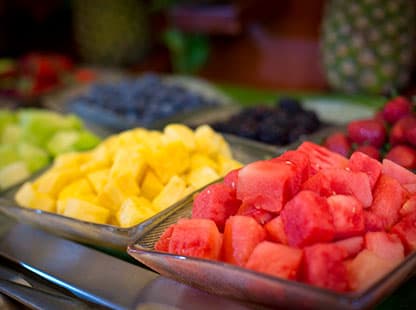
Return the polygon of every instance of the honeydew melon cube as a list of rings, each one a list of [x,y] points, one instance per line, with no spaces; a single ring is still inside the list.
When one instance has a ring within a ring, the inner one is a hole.
[[[17,119],[15,114],[9,110],[4,109],[0,109],[0,133],[1,135],[5,127],[11,124],[16,123]]]
[[[6,166],[14,162],[19,160],[19,154],[18,154],[16,145],[12,144],[7,144],[5,145],[0,145],[0,169],[5,166]]]
[[[100,138],[98,137],[94,134],[90,132],[85,130],[82,130],[78,132],[78,137],[77,141],[73,144],[73,150],[78,151],[82,151],[91,149],[96,146],[100,143]]]
[[[22,142],[17,145],[17,149],[19,156],[26,164],[30,172],[34,172],[46,166],[50,162],[50,158],[48,153],[42,149],[34,145],[27,143]]]
[[[122,204],[119,211],[117,213],[116,217],[118,224],[122,227],[130,227],[142,222],[153,216],[156,212],[151,202],[143,197],[138,197],[134,196],[126,199]]]
[[[29,178],[30,176],[30,172],[25,162],[21,161],[17,161],[15,162],[10,164],[6,166],[3,166],[0,170],[0,189],[5,189],[17,184]]]
[[[20,140],[22,135],[22,131],[20,127],[16,124],[7,124],[3,129],[0,138],[1,143],[6,144],[12,143],[16,143]]]
[[[47,150],[54,156],[56,156],[60,154],[72,151],[74,149],[74,145],[78,139],[79,137],[79,132],[75,130],[68,130],[64,131],[59,131],[54,134],[48,141],[46,145]]]

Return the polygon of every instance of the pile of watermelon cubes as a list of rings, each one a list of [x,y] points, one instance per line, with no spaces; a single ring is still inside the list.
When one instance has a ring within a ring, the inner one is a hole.
[[[166,229],[155,245],[155,250],[181,255],[221,261],[277,277],[305,283],[319,287],[340,292],[363,290],[388,273],[416,248],[416,175],[399,165],[387,159],[380,162],[361,152],[354,152],[349,159],[311,142],[304,142],[297,150],[289,151],[276,158],[254,162],[229,173],[221,183],[212,184],[195,196],[191,218],[180,220]]]

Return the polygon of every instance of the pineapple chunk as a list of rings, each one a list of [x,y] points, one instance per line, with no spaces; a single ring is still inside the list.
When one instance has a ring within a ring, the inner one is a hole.
[[[87,173],[106,168],[110,168],[112,162],[110,154],[106,146],[104,145],[100,145],[91,152],[91,156],[89,160],[80,166],[80,170],[84,173]]]
[[[231,158],[220,155],[218,155],[218,170],[217,170],[220,175],[223,176],[225,175],[232,170],[240,168],[243,166],[241,163]]]
[[[53,169],[79,169],[79,167],[87,161],[88,161],[92,153],[88,152],[84,152],[80,153],[75,152],[71,152],[69,153],[62,154],[55,158],[54,162],[53,163]]]
[[[87,174],[87,177],[91,184],[95,192],[98,193],[102,191],[104,187],[108,180],[110,172],[110,169],[106,168],[106,169],[97,170],[97,171]]]
[[[130,197],[123,202],[116,216],[118,223],[122,227],[130,227],[142,222],[154,215],[156,212],[152,205],[150,201],[142,197],[138,197],[132,196],[134,197]]]
[[[29,178],[30,176],[30,172],[25,162],[21,161],[17,161],[15,162],[7,165],[0,169],[0,189],[3,189],[8,188],[21,182]]]
[[[154,198],[152,203],[155,207],[157,211],[161,211],[178,201],[182,198],[186,188],[186,184],[184,180],[179,177],[175,175],[171,177],[169,181],[158,195]]]
[[[191,170],[193,170],[206,166],[210,167],[215,170],[218,170],[218,165],[216,161],[215,161],[205,154],[198,153],[194,153],[191,157],[191,165],[190,163]]]
[[[70,183],[76,179],[80,176],[80,172],[76,169],[52,169],[47,171],[36,180],[34,184],[38,191],[49,195],[54,198],[56,198],[58,194],[66,185]]]
[[[110,215],[110,211],[107,209],[83,200],[70,198],[63,201],[61,207],[63,210],[62,214],[66,216],[78,219],[84,221],[96,223],[101,224],[105,224],[109,219]]]
[[[120,207],[123,201],[128,198],[123,189],[122,184],[119,184],[110,178],[102,190],[102,191],[98,193],[97,200],[98,204],[107,208],[112,211],[117,212]]]
[[[156,148],[146,153],[146,159],[149,165],[155,172],[157,176],[161,179],[163,183],[166,183],[172,176],[181,174],[189,168],[190,162],[190,154],[184,145],[184,144],[178,141],[174,141],[172,142],[167,142],[166,144],[160,145]]]
[[[192,130],[188,127],[184,125],[180,124],[169,124],[171,125],[167,125],[164,129],[164,137],[166,141],[179,141],[183,143],[189,151],[191,151],[195,150],[196,146],[196,144],[194,134]]]
[[[223,144],[222,137],[213,130],[210,126],[206,125],[200,125],[195,131],[196,150],[199,152],[210,155],[216,154],[219,151]]]
[[[63,206],[62,201],[65,201],[66,199],[73,198],[84,200],[92,203],[96,203],[96,196],[92,187],[90,183],[86,178],[82,178],[71,183],[63,188],[63,190],[59,193],[57,201],[57,213],[62,214],[64,210],[63,211]]]
[[[232,158],[232,153],[231,149],[229,145],[226,141],[221,135],[218,134],[216,135],[220,137],[220,139],[218,151],[218,155],[224,156],[224,157],[228,158]]]
[[[38,192],[35,188],[31,182],[27,182],[22,186],[20,187],[15,196],[15,200],[19,205],[27,208],[38,209],[49,212],[55,212],[56,210],[55,200],[46,194]]]
[[[146,198],[152,200],[163,188],[163,184],[155,174],[152,170],[148,169],[147,173],[145,175],[141,185],[141,195]]]
[[[220,176],[215,170],[210,167],[205,166],[191,171],[187,176],[187,184],[191,185],[194,188],[198,189],[214,181],[219,180]]]

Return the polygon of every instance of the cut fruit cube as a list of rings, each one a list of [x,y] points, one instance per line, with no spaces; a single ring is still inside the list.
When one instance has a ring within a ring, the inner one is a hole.
[[[208,184],[220,179],[220,175],[213,169],[211,167],[205,166],[204,166],[191,171],[189,173],[186,177],[187,184],[191,185],[194,188],[198,189],[203,187]]]
[[[140,223],[146,220],[155,214],[156,212],[153,207],[152,203],[148,200],[142,197],[130,197],[124,201],[121,206],[118,212],[117,211],[116,219],[121,227],[131,227]]]
[[[404,249],[403,245],[398,236],[393,234],[389,234],[383,231],[384,232],[370,232],[366,233],[365,238],[365,248],[377,254],[381,258],[394,261],[398,263],[404,259]]]
[[[184,125],[180,124],[170,124],[166,126],[165,127],[163,132],[164,134],[164,138],[170,141],[179,141],[183,143],[189,151],[193,151],[196,147],[196,145],[194,133],[190,128]]]
[[[110,169],[106,168],[107,169],[103,169],[92,172],[88,174],[87,173],[87,177],[92,186],[94,190],[97,194],[103,191],[104,187],[107,182],[110,173]]]
[[[416,250],[416,213],[412,213],[402,218],[397,224],[395,224],[392,229],[391,232],[398,235],[402,242],[405,247],[407,254],[415,250]]]
[[[161,211],[172,205],[177,202],[183,197],[186,189],[186,185],[184,180],[177,176],[172,176],[168,183],[165,186],[161,192],[153,199],[152,203],[157,211]]]
[[[378,161],[365,154],[361,152],[354,152],[351,156],[349,160],[349,168],[354,172],[362,172],[366,173],[369,177],[371,188],[375,188],[374,187],[381,173],[382,168],[382,164]]]
[[[271,220],[276,216],[276,214],[257,207],[256,206],[243,203],[241,205],[241,200],[240,202],[240,206],[238,209],[236,214],[239,215],[248,216],[253,218],[261,225],[263,225],[267,223]]]
[[[346,251],[347,255],[347,257],[355,257],[364,247],[364,237],[362,236],[355,236],[357,237],[353,237],[341,240],[334,242],[335,245],[342,248]]]
[[[89,222],[101,224],[105,224],[108,222],[110,215],[110,210],[106,208],[99,206],[83,200],[70,198],[63,201],[62,209],[63,209],[62,215],[70,217],[75,218],[79,220]]]
[[[26,182],[23,186],[20,187],[15,196],[15,200],[19,205],[27,208],[38,209],[45,211],[51,212],[55,212],[56,208],[55,200],[46,194],[38,192],[30,182]]]
[[[18,184],[29,178],[31,174],[25,162],[21,161],[17,161],[15,162],[10,164],[6,166],[3,166],[0,170],[0,189],[5,189]]]
[[[264,227],[265,228],[269,238],[273,241],[276,242],[287,245],[288,244],[286,232],[284,230],[284,225],[282,220],[280,216],[276,216],[276,217],[267,223]]]
[[[151,200],[160,193],[164,186],[162,182],[161,181],[151,169],[148,169],[143,179],[141,186],[141,195],[150,200]]]
[[[395,179],[402,184],[411,184],[416,183],[416,175],[409,170],[403,167],[388,159],[383,159],[382,164],[382,173]]]

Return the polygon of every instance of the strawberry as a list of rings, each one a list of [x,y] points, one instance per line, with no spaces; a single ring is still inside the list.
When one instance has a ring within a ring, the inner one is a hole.
[[[367,119],[363,120],[359,120],[350,122],[347,129],[349,138],[354,142],[360,145],[368,144],[373,146],[377,148],[382,146],[386,139],[386,130],[383,124],[377,120],[371,119]]]
[[[386,103],[382,111],[384,120],[385,120],[390,123],[393,124],[403,117],[410,114],[411,112],[411,102],[407,99],[405,97],[399,96],[391,100]]]
[[[358,151],[363,153],[377,160],[380,160],[380,151],[376,147],[369,145],[361,145],[363,146],[358,146],[355,151]]]
[[[416,167],[416,150],[408,146],[404,145],[396,145],[386,154],[385,158],[390,160],[408,169],[415,169]]]
[[[340,154],[346,157],[348,157],[351,151],[351,146],[345,134],[341,132],[335,132],[326,138],[323,145],[327,148],[332,151]]]
[[[416,117],[411,115],[410,115],[402,117],[399,121],[398,121],[394,124],[390,132],[390,135],[389,140],[390,144],[394,145],[407,143],[408,140],[407,133],[409,131],[416,127]]]
[[[409,129],[405,131],[405,135],[407,142],[414,146],[416,146],[416,125],[415,127],[409,128]]]

